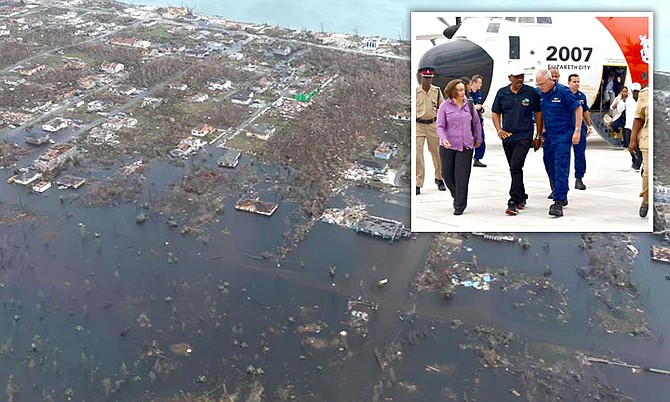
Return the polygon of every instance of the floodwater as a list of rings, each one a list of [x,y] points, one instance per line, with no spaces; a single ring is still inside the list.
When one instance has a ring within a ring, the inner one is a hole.
[[[670,369],[670,348],[663,342],[670,324],[666,309],[670,302],[668,267],[650,261],[648,248],[661,240],[645,233],[634,237],[639,254],[634,260],[634,276],[652,335],[646,338],[605,333],[591,317],[594,304],[592,286],[577,275],[577,268],[588,263],[578,234],[526,234],[531,247],[527,250],[514,243],[494,243],[469,235],[457,257],[468,262],[476,253],[479,264],[494,272],[506,266],[511,273],[541,276],[546,266],[552,267],[552,280],[563,283],[569,302],[568,323],[533,319],[511,304],[529,296],[518,292],[502,293],[495,284],[489,292],[460,288],[448,302],[431,295],[415,295],[411,284],[424,263],[433,236],[424,234],[392,243],[319,222],[282,262],[253,258],[282,245],[297,204],[284,202],[271,218],[235,211],[233,198],[225,201],[225,212],[210,227],[207,243],[167,226],[166,217],[149,209],[150,219],[140,225],[134,222],[141,203],[160,198],[166,186],[181,175],[182,169],[159,162],[146,171],[147,183],[140,202],[97,208],[83,208],[75,198],[61,202],[59,196],[86,192],[86,186],[76,191],[52,189],[40,196],[22,187],[3,185],[0,200],[3,214],[14,208],[39,214],[39,220],[0,227],[0,389],[5,390],[1,400],[163,400],[188,393],[218,397],[238,391],[244,397],[254,380],[263,385],[265,399],[336,401],[372,400],[376,384],[389,385],[376,395],[397,400],[464,400],[466,396],[481,400],[517,400],[508,390],[525,386],[504,369],[482,368],[476,351],[458,346],[468,342],[464,331],[483,324],[514,333],[519,341],[513,348],[543,351],[549,343],[564,350],[563,359],[573,359],[578,351],[595,356],[615,358],[643,366]],[[636,400],[657,400],[670,391],[670,377],[615,367],[593,366],[586,370]],[[408,222],[407,195],[353,187],[344,193],[365,203],[372,214]],[[348,319],[347,299],[359,296],[380,305],[372,314],[366,338],[342,323]],[[374,354],[395,341],[403,346],[391,376],[379,366]],[[186,357],[171,352],[170,345],[188,342],[192,350]],[[450,328],[453,319],[462,320],[463,328]],[[426,365],[443,367],[440,373],[427,371]],[[342,206],[344,201],[336,196],[331,205]],[[376,285],[382,278],[390,281],[383,288]],[[4,181],[10,173],[4,170],[0,176]]]

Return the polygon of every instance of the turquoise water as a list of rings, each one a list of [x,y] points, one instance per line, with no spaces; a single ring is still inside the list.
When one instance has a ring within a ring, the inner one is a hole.
[[[670,43],[670,27],[660,22],[670,20],[670,13],[659,6],[660,2],[652,0],[641,0],[634,3],[624,0],[590,1],[566,0],[560,3],[545,3],[541,5],[534,1],[516,0],[501,2],[494,0],[480,0],[475,3],[447,1],[373,0],[368,1],[344,0],[330,2],[298,0],[248,0],[244,1],[192,0],[177,3],[167,0],[126,0],[125,3],[159,6],[185,6],[193,9],[195,13],[203,15],[216,15],[233,20],[263,23],[291,28],[343,33],[354,33],[362,35],[380,35],[388,38],[410,40],[410,12],[415,11],[475,12],[484,11],[591,11],[610,10],[614,12],[629,11],[654,11],[654,35],[656,39],[655,70],[670,71],[670,62],[663,51],[664,43]],[[434,27],[427,27],[432,31],[442,32],[443,26],[437,23]]]

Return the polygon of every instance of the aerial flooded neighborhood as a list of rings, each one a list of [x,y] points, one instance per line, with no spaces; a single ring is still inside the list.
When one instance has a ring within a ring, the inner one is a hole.
[[[0,1],[0,389],[1,401],[351,401],[658,400],[670,390],[670,348],[663,342],[670,325],[665,308],[670,302],[670,263],[666,144],[656,142],[655,233],[411,233],[410,220],[411,96],[409,42],[378,37],[297,30],[195,14],[189,8],[137,6],[102,0]],[[656,74],[656,138],[667,138],[667,75]]]

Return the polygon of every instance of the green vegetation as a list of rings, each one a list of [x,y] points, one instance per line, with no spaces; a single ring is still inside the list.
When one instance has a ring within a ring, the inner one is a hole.
[[[183,35],[179,35],[174,32],[177,29],[171,28],[172,32],[170,32],[166,26],[157,25],[146,31],[142,32],[143,36],[147,38],[147,40],[163,40],[174,39],[178,36],[185,36]],[[186,32],[185,30],[181,29],[179,33]]]
[[[246,135],[242,133],[231,139],[226,142],[226,147],[229,148],[244,150],[245,153],[256,154],[265,152],[268,148],[267,142],[259,139],[247,137]]]

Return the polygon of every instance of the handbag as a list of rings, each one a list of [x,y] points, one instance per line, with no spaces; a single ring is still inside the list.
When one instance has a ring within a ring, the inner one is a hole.
[[[471,130],[473,137],[473,145],[476,144],[476,135],[475,118],[473,104],[470,99],[467,99],[469,109],[471,116]],[[476,118],[479,118],[478,114]]]

